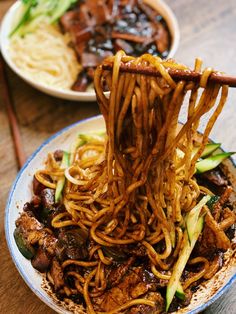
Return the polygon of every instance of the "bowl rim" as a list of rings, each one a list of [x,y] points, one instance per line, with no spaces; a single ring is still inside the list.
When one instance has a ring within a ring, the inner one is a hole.
[[[96,101],[96,95],[95,91],[83,92],[77,92],[72,90],[68,90],[60,88],[56,88],[40,82],[36,82],[15,65],[9,54],[9,41],[8,34],[5,33],[10,31],[7,28],[7,24],[11,22],[16,11],[19,8],[21,0],[17,0],[16,2],[12,4],[5,14],[1,22],[0,29],[0,48],[4,59],[13,72],[14,72],[22,79],[30,85],[44,93],[55,97],[67,100],[78,101],[85,101],[87,102]],[[170,7],[162,0],[147,0],[145,0],[151,4],[154,1],[154,5],[160,6],[160,7],[164,12],[163,14],[161,13],[164,18],[170,32],[172,39],[170,50],[167,58],[173,57],[176,52],[179,45],[180,39],[180,31],[176,15],[174,13]]]
[[[63,134],[70,130],[77,127],[81,124],[88,122],[92,123],[91,122],[102,119],[102,115],[97,115],[92,117],[84,119],[78,122],[72,124],[60,130],[56,133],[51,136],[40,145],[32,154],[27,160],[17,175],[11,187],[8,198],[6,203],[5,212],[5,221],[4,225],[5,229],[5,236],[9,252],[14,263],[17,269],[21,276],[28,286],[39,298],[42,301],[46,304],[51,308],[59,313],[72,313],[56,304],[50,296],[50,300],[45,298],[41,291],[34,288],[29,277],[23,270],[18,260],[14,253],[14,249],[11,245],[9,227],[10,222],[9,219],[9,210],[11,205],[15,190],[19,180],[26,170],[30,162],[40,153],[42,149],[55,139],[59,137]],[[236,280],[236,272],[228,281],[225,285],[220,288],[207,302],[184,314],[196,314],[204,310],[212,304],[228,290]],[[229,158],[234,168],[236,168],[236,164],[233,158]]]

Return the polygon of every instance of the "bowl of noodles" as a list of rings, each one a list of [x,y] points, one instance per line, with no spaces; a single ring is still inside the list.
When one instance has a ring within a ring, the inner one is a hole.
[[[146,54],[137,59],[120,52],[109,61],[114,72],[108,72],[101,66],[96,70],[94,82],[98,101],[102,115],[75,124],[64,129],[45,142],[29,159],[18,175],[10,193],[6,208],[5,225],[7,242],[15,265],[28,285],[39,298],[59,313],[105,313],[109,314],[124,313],[164,313],[169,312],[194,314],[202,311],[226,291],[236,279],[235,246],[235,220],[236,172],[234,162],[229,158],[233,153],[221,151],[220,144],[209,141],[209,134],[226,101],[228,86],[207,83],[210,71],[203,71],[201,82],[174,82],[168,73],[168,69],[188,70],[184,65],[164,60]],[[148,65],[163,69],[160,77],[136,74],[118,73],[122,66],[144,68]],[[185,124],[178,124],[179,113],[185,99],[188,103],[188,111]],[[201,119],[207,112],[211,114],[201,135],[197,130]],[[104,80],[106,80],[111,92],[109,98],[105,97]],[[201,70],[201,62],[198,58],[195,63],[195,69]]]
[[[32,4],[31,20],[19,28],[17,23],[22,15],[22,2],[18,1],[11,7],[3,19],[1,27],[0,42],[3,57],[12,70],[29,84],[43,92],[56,97],[69,100],[92,101],[96,100],[93,84],[93,78],[95,67],[106,57],[121,49],[129,53],[139,55],[146,51],[166,58],[171,57],[175,54],[179,43],[179,29],[175,16],[169,7],[162,0],[126,1],[120,1],[117,14],[114,18],[116,2],[112,0],[96,2],[92,1],[73,1],[66,1],[72,4],[56,19],[50,18],[53,14],[43,7],[38,9]],[[38,0],[38,7],[42,1],[42,6],[50,6],[54,2]],[[58,1],[58,6],[63,8],[62,1]],[[109,16],[103,19],[102,15]],[[131,33],[125,33],[129,29]]]

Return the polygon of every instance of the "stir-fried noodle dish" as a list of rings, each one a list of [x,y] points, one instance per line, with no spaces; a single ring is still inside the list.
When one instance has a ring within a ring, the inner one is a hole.
[[[131,57],[120,51],[114,57],[110,57],[102,63],[112,65],[112,71],[105,70],[102,65],[97,68],[94,82],[98,102],[105,121],[106,132],[97,131],[87,134],[78,134],[69,151],[56,151],[48,154],[45,169],[36,171],[33,182],[34,195],[30,202],[25,204],[24,209],[17,221],[14,235],[19,249],[38,271],[45,273],[48,282],[58,299],[68,304],[74,302],[81,309],[81,313],[161,313],[176,310],[189,304],[193,294],[203,282],[212,278],[224,263],[224,252],[233,252],[235,214],[232,198],[234,192],[229,178],[220,162],[232,154],[217,151],[219,144],[209,143],[209,134],[226,101],[229,87],[207,82],[213,70],[209,68],[204,70],[200,82],[174,81],[168,73],[168,69],[184,70],[188,67],[171,60],[165,61],[147,54],[137,58]],[[161,73],[160,77],[118,71],[121,65],[141,68],[152,67]],[[211,113],[201,136],[197,131],[202,117],[207,113]],[[185,123],[178,125],[179,115],[185,99],[187,114]],[[201,60],[197,59],[194,70],[201,71]],[[107,88],[111,91],[109,99],[103,94]]]

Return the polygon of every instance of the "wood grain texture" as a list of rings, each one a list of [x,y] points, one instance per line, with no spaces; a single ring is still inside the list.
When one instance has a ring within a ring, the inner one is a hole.
[[[195,56],[199,56],[203,59],[205,66],[212,66],[229,74],[236,75],[236,33],[235,29],[236,23],[236,0],[197,0],[166,0],[177,16],[180,25],[181,37],[180,46],[176,55],[176,60],[191,66],[193,65]],[[18,120],[19,120],[24,149],[28,156],[47,138],[62,128],[84,118],[99,114],[97,103],[80,103],[65,101],[42,94],[25,83],[8,69],[8,74]],[[1,96],[2,86],[0,86],[0,158],[1,162],[0,173],[1,184],[0,193],[0,238],[1,242],[0,259],[0,313],[12,314],[31,313],[37,314],[46,313],[50,314],[54,312],[41,302],[25,284],[16,269],[9,254],[4,236],[4,210],[10,187],[17,173],[17,165],[5,108]],[[212,133],[213,138],[223,143],[224,148],[232,151],[236,151],[236,134],[235,129],[236,107],[236,89],[231,89],[229,97],[229,101],[222,114],[220,119],[216,124]],[[236,313],[236,284],[206,311],[207,314],[231,314]],[[0,20],[14,0],[0,0]]]

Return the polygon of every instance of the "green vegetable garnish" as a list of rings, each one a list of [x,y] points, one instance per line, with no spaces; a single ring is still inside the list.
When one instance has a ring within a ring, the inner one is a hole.
[[[14,237],[16,244],[18,248],[21,253],[25,258],[30,259],[35,255],[35,251],[33,247],[29,244],[27,242],[20,230],[19,228],[16,228],[14,232]]]
[[[207,171],[211,170],[215,168],[223,161],[232,155],[236,153],[234,152],[223,152],[218,154],[212,155],[220,146],[222,144],[218,143],[210,143],[205,146],[205,147],[203,152],[200,157],[195,166],[196,168],[196,172],[199,173],[203,173]],[[181,149],[177,148],[176,152],[179,159],[180,158],[184,158],[184,153]],[[195,155],[199,148],[195,147],[194,146],[192,153],[192,157]]]
[[[51,24],[56,22],[71,6],[77,2],[77,0],[21,0],[22,12],[18,22],[14,29],[10,32],[9,37],[13,36],[14,34],[18,34],[22,36],[26,34],[35,30],[40,23],[44,23]]]
[[[65,183],[65,176],[62,177],[62,178],[58,180],[55,193],[55,201],[56,203],[60,200]],[[60,168],[61,167],[63,169],[69,167],[70,162],[69,161],[69,155],[68,153],[64,151],[62,160]]]
[[[201,160],[196,163],[196,169],[197,173],[202,173],[211,170],[215,168],[223,161],[227,158],[234,154],[236,152],[226,152],[215,155],[213,155],[207,158]]]
[[[179,287],[180,281],[180,279],[186,265],[198,238],[202,231],[204,223],[204,216],[202,215],[198,220],[196,225],[195,226],[192,231],[193,232],[193,236],[191,242],[190,242],[188,237],[187,230],[184,232],[182,249],[179,255],[179,257],[177,261],[174,266],[172,274],[170,280],[169,280],[166,292],[166,310],[167,312],[169,308],[174,296],[177,293],[178,294],[177,290],[181,288]],[[180,293],[179,294],[182,298],[183,294]]]

